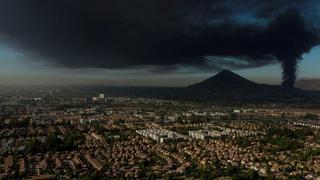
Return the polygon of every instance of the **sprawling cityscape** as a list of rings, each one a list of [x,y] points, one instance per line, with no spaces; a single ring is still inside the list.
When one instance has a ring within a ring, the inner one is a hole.
[[[216,105],[197,102],[179,101],[144,98],[110,97],[106,94],[98,94],[94,97],[86,96],[73,97],[69,96],[62,96],[61,89],[52,90],[44,89],[37,96],[27,95],[9,95],[1,94],[0,169],[0,179],[23,179],[27,178],[36,179],[212,179],[216,178],[229,179],[316,179],[320,177],[320,114],[317,109],[307,109],[273,103],[261,105],[245,104],[237,107]]]
[[[320,180],[320,0],[0,0],[0,180],[162,180]]]

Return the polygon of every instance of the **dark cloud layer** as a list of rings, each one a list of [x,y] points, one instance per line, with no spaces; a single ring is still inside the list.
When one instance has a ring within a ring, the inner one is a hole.
[[[177,65],[189,65],[203,67],[220,68],[219,64],[228,64],[234,68],[244,68],[261,66],[278,61],[282,64],[284,85],[291,88],[294,84],[297,61],[314,46],[319,44],[318,29],[311,24],[316,16],[312,13],[315,7],[320,5],[318,0],[228,0],[27,0],[0,0],[0,34],[1,40],[31,54],[37,54],[49,61],[59,65],[74,68],[96,67],[101,68],[126,68],[134,66],[148,66],[171,67]],[[219,63],[219,58],[222,62],[227,56],[236,62],[229,62]]]

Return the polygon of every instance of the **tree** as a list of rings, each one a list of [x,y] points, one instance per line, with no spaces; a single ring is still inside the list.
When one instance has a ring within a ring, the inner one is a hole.
[[[319,116],[315,114],[311,113],[307,113],[306,115],[305,113],[304,119],[317,120],[319,119]]]
[[[51,135],[47,136],[46,140],[45,147],[47,151],[54,151],[59,150],[60,145],[61,147],[61,142],[59,138],[55,135]]]
[[[38,152],[39,150],[39,142],[36,138],[32,138],[34,139],[29,140],[27,144],[26,145],[26,152],[29,153],[34,154]]]

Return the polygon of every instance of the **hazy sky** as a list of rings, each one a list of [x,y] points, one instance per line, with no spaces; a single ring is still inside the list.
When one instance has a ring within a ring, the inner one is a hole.
[[[292,87],[297,78],[309,78],[316,79],[320,77],[320,0],[236,0],[122,0],[30,0],[26,1],[16,0],[0,0],[0,85],[4,84],[13,85],[17,84],[26,85],[49,84],[59,85],[70,84],[90,84],[136,86],[185,86],[205,79],[224,69],[229,69],[251,80],[262,83],[275,84],[281,83],[285,86]]]
[[[111,85],[129,85],[140,86],[138,85],[151,86],[184,86],[199,81],[214,75],[217,71],[207,72],[171,72],[159,73],[148,70],[148,68],[134,69],[120,69],[116,70],[98,69],[72,69],[61,67],[52,66],[41,61],[34,61],[32,60],[21,52],[5,46],[1,44],[0,49],[0,84],[12,85],[19,84],[23,85],[36,84],[52,84],[56,85],[65,84],[88,84]],[[263,83],[272,84],[279,84],[281,80],[281,68],[279,64],[275,64],[257,68],[238,70],[234,70],[239,74],[251,80]],[[298,74],[299,78],[305,78],[320,79],[320,46],[314,48],[310,53],[304,55],[304,60],[299,63]]]

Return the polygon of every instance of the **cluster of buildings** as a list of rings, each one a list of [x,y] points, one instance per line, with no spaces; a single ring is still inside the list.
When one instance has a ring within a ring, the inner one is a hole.
[[[242,137],[257,136],[261,134],[264,134],[264,132],[251,130],[247,129],[237,129],[229,128],[221,126],[215,126],[211,124],[206,124],[204,125],[200,124],[199,127],[206,128],[206,130],[197,130],[189,131],[189,136],[193,137],[192,138],[204,140],[215,138],[218,138],[222,136],[229,136],[234,138],[238,137]],[[211,130],[213,129],[219,129],[217,130]]]
[[[224,133],[219,131],[213,130],[199,130],[195,131],[189,131],[189,136],[191,136],[193,138],[198,139],[205,140],[217,137],[222,137],[220,136],[225,135]]]
[[[187,137],[178,133],[171,131],[159,128],[151,128],[153,129],[140,130],[136,130],[137,133],[145,137],[148,137],[156,141],[161,143],[174,142],[179,142],[187,139]]]
[[[47,179],[53,178],[60,179],[78,179],[87,177],[98,179],[102,177],[129,179],[145,179],[149,176],[153,176],[159,179],[163,179],[168,176],[184,179],[189,177],[193,178],[202,167],[215,165],[217,162],[223,169],[229,165],[241,168],[245,171],[251,169],[258,173],[262,177],[273,175],[282,179],[289,179],[296,175],[300,175],[307,179],[315,179],[320,177],[320,135],[318,122],[300,121],[289,123],[292,115],[287,120],[281,121],[284,115],[280,112],[241,109],[236,111],[232,108],[219,108],[181,102],[139,98],[106,98],[103,93],[96,97],[60,97],[44,96],[38,99],[14,97],[15,103],[5,104],[0,115],[1,124],[0,135],[0,179],[42,178]],[[302,146],[294,150],[277,150],[277,144],[269,142],[264,143],[264,138],[269,129],[276,128],[294,130],[309,127],[312,133],[302,141]],[[244,147],[236,141],[246,141]],[[10,101],[14,98],[6,97]],[[305,155],[307,158],[298,158]]]
[[[320,121],[316,121],[318,122],[294,122],[293,125],[300,126],[308,127],[320,129]]]
[[[223,134],[234,137],[243,137],[252,136],[256,136],[260,134],[264,134],[264,132],[255,131],[251,130],[246,130],[238,129],[228,128],[220,126],[217,127],[222,131]]]

